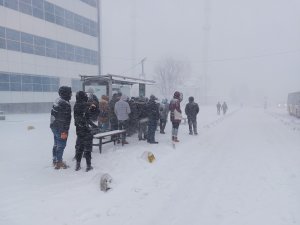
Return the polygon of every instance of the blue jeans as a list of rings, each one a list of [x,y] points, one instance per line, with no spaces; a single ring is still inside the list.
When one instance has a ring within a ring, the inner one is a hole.
[[[99,123],[99,127],[101,132],[105,132],[109,130],[109,122],[104,122],[106,123]]]
[[[65,140],[61,139],[61,132],[54,128],[51,128],[52,131],[54,135],[54,144],[52,154],[53,152],[53,162],[62,162],[63,153],[66,146],[67,140]]]

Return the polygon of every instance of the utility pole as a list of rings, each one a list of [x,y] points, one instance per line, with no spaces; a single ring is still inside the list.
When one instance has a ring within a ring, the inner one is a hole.
[[[132,61],[133,71],[133,75],[136,76],[136,71],[134,67],[134,66],[136,63],[136,31],[136,19],[137,15],[136,10],[136,0],[132,0],[132,9],[131,13],[132,25],[131,29],[132,43],[131,45],[132,49],[131,55]]]
[[[209,50],[210,30],[211,29],[210,18],[211,11],[210,0],[204,0],[204,16],[203,35],[203,59],[202,78],[202,92],[201,96],[204,104],[207,104],[208,102],[208,85],[209,81],[208,76],[208,62]]]
[[[144,66],[144,62],[146,61],[146,57],[142,59],[140,63],[141,63],[142,69],[142,73],[140,74],[140,78],[143,79],[145,79],[146,75],[145,77]]]

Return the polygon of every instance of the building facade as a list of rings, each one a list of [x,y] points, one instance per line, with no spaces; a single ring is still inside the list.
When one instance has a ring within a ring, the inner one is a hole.
[[[100,53],[99,10],[98,0],[0,0],[0,111],[19,113],[28,112],[36,112],[47,111],[57,96],[59,86],[66,85],[72,87],[73,92],[78,91],[81,87],[79,78],[79,74],[98,74],[100,71]],[[76,100],[73,95],[72,100]]]

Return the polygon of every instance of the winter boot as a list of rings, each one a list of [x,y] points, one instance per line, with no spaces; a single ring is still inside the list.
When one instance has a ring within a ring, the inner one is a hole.
[[[65,162],[59,161],[61,162],[57,162],[55,166],[55,169],[58,169],[56,170],[61,169],[67,169],[69,167]]]
[[[94,168],[90,165],[87,165],[86,172],[87,172],[93,169]]]
[[[172,136],[172,141],[176,140],[175,139],[175,136]]]
[[[91,153],[89,152],[85,152],[86,158],[86,162],[87,166],[86,171],[87,172],[93,169],[93,167],[91,165]]]
[[[178,138],[175,136],[174,138],[174,142],[179,142]]]
[[[80,162],[77,162],[76,165],[75,171],[79,171],[81,169]]]

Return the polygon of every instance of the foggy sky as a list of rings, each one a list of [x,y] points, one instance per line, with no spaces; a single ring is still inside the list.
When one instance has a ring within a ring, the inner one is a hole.
[[[154,66],[165,57],[170,57],[191,63],[191,76],[198,77],[203,73],[205,47],[208,51],[207,61],[208,94],[225,99],[238,98],[240,102],[262,102],[265,97],[271,102],[277,102],[284,101],[288,92],[300,91],[300,1],[292,0],[174,0],[102,0],[102,74],[108,73],[132,75],[137,77],[141,71],[141,66],[130,69],[146,56],[147,58],[145,65],[146,78],[151,79],[154,73]],[[204,24],[208,25],[208,31],[205,35]],[[208,41],[203,41],[206,34]]]

